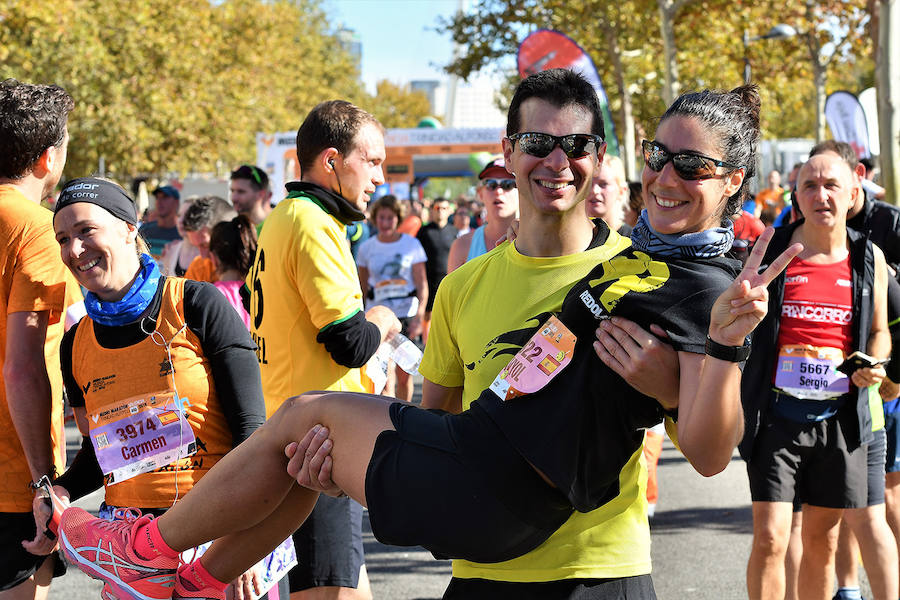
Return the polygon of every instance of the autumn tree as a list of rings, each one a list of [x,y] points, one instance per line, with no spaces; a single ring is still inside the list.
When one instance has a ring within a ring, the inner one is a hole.
[[[399,86],[387,80],[383,80],[376,83],[376,95],[366,102],[364,106],[370,112],[387,128],[415,128],[422,118],[431,115],[431,109],[429,101],[425,93],[420,91],[413,92],[406,86]]]
[[[374,100],[364,92],[353,58],[342,49],[318,3],[311,0],[156,0],[132,3],[115,0],[59,0],[53,3],[22,0],[0,1],[0,77],[61,85],[75,98],[76,108],[70,119],[69,177],[95,172],[102,158],[109,172],[125,177],[138,174],[207,170],[254,160],[256,132],[295,130],[307,112],[320,101],[339,97],[365,106]],[[393,114],[406,116],[415,112],[420,99],[397,90],[386,92],[399,107]]]
[[[744,29],[757,36],[778,23],[790,24],[803,34],[795,39],[752,44],[746,49],[753,64],[754,81],[760,85],[763,102],[762,124],[766,137],[808,137],[813,135],[816,111],[813,66],[807,40],[812,37],[819,45],[828,91],[845,88],[857,92],[872,76],[871,45],[863,34],[865,15],[859,11],[865,0],[823,0],[811,14],[805,0],[761,0],[752,3],[729,0],[585,0],[575,5],[564,0],[479,0],[469,13],[440,22],[465,49],[446,69],[465,78],[478,70],[496,71],[506,78],[519,43],[529,32],[541,27],[559,30],[573,38],[592,57],[607,91],[618,132],[628,131],[628,106],[635,120],[636,138],[644,131],[651,135],[657,120],[666,107],[667,89],[733,88],[741,83],[744,49],[741,39]],[[634,147],[631,139],[624,139],[626,147]]]

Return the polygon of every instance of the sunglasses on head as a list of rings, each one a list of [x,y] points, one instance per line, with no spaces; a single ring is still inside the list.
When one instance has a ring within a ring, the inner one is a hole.
[[[561,136],[556,136],[544,133],[534,132],[515,133],[507,138],[514,143],[518,140],[520,150],[526,154],[540,158],[548,156],[558,144],[568,158],[580,158],[592,154],[596,154],[603,141],[600,136],[592,134],[572,134]]]
[[[488,190],[493,191],[499,188],[505,191],[508,191],[516,188],[516,183],[514,179],[498,179],[491,178],[483,180],[483,184]]]
[[[678,176],[685,180],[698,180],[723,177],[727,174],[717,174],[717,168],[722,167],[734,170],[742,167],[718,160],[696,153],[690,152],[672,153],[663,145],[656,141],[642,140],[642,147],[645,164],[653,171],[660,172],[670,160]]]

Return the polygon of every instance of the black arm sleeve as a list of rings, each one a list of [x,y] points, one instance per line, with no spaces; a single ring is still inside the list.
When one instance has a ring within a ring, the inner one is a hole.
[[[377,326],[365,319],[364,314],[360,311],[350,318],[338,324],[332,324],[321,330],[317,336],[317,342],[323,344],[336,363],[349,368],[361,368],[374,355],[381,342],[381,333]]]
[[[100,488],[104,485],[103,473],[96,458],[95,452],[88,436],[83,436],[81,447],[67,470],[54,481],[54,485],[63,486],[70,494],[70,499],[74,501],[87,495]]]
[[[248,331],[234,309],[223,295],[210,284],[203,282],[185,281],[184,310],[186,324],[199,338],[204,355],[209,362],[217,394],[236,446],[244,440],[265,421],[265,407],[261,386],[260,373],[256,355],[256,346],[252,341]]]

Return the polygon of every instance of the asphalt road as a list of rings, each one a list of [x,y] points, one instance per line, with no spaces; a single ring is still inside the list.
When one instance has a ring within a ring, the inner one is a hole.
[[[696,473],[673,446],[667,441],[659,464],[660,498],[656,516],[651,525],[652,539],[653,576],[659,600],[736,600],[745,598],[745,569],[751,546],[752,526],[748,487],[743,463],[736,455],[729,467],[722,473],[712,478],[704,478]],[[375,599],[414,600],[439,599],[450,577],[449,562],[435,560],[425,550],[384,546],[375,540],[365,518],[364,535],[367,564]],[[83,600],[99,598],[100,584],[71,569],[69,574],[54,582],[50,595],[51,600]],[[99,494],[79,501],[86,509],[96,508],[100,500]],[[863,580],[863,596],[870,598],[870,591]]]

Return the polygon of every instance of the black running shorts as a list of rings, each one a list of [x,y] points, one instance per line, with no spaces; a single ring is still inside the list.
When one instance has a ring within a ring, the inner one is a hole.
[[[65,565],[57,553],[46,556],[37,556],[29,553],[21,545],[21,541],[34,539],[36,530],[33,513],[0,513],[0,591],[9,590],[23,583],[35,573],[46,560],[54,560],[54,577],[62,576],[65,572]]]
[[[319,496],[317,503],[309,517],[293,535],[298,563],[289,573],[290,593],[317,587],[334,587],[357,588],[360,568],[364,563],[364,556],[361,527],[362,521],[362,506],[349,498],[333,498],[323,494]]]
[[[752,501],[793,502],[796,494],[804,504],[828,508],[861,508],[867,506],[867,445],[858,446],[852,450],[848,449],[839,413],[822,421],[801,423],[770,415],[760,429],[753,453],[747,465]]]
[[[522,555],[538,546],[563,524],[574,510],[562,494],[543,481],[531,466],[511,447],[486,413],[476,405],[458,416],[435,410],[426,410],[404,403],[393,403],[389,410],[396,431],[384,431],[377,438],[366,476],[366,495],[373,534],[381,543],[400,546],[422,546],[441,558],[462,558],[480,563],[500,562]]]

